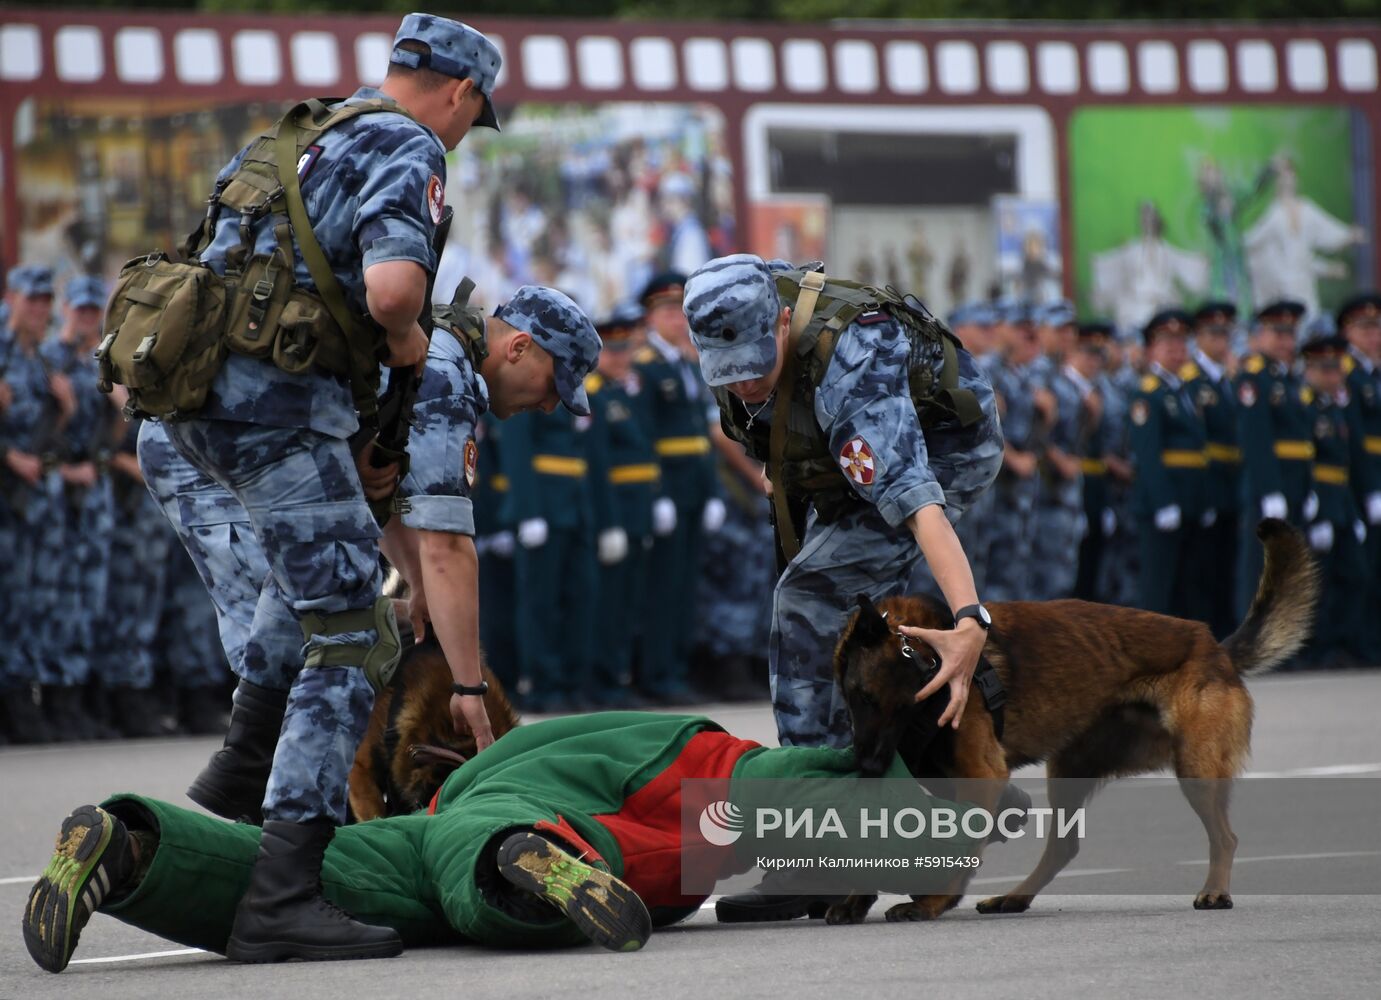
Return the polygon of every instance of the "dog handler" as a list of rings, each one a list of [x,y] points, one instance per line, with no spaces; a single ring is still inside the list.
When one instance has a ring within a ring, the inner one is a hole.
[[[861,781],[853,751],[824,748],[768,748],[729,735],[709,719],[649,713],[613,712],[561,718],[520,727],[455,771],[441,787],[430,811],[342,827],[329,845],[319,879],[326,906],[340,906],[372,924],[393,928],[408,947],[458,942],[461,938],[487,946],[533,948],[568,946],[590,940],[616,952],[637,950],[655,927],[671,924],[697,911],[705,897],[682,895],[684,868],[722,878],[751,866],[753,852],[710,846],[697,831],[683,841],[682,782],[688,779]],[[35,962],[51,973],[66,968],[85,924],[96,910],[181,944],[225,954],[237,904],[249,886],[259,830],[247,824],[230,824],[150,798],[122,794],[76,810],[63,822],[55,853],[30,895],[23,922],[26,945]],[[960,833],[952,838],[907,840],[908,848],[924,854],[972,855],[976,841]],[[912,781],[917,809],[963,808],[930,796]],[[885,777],[905,780],[911,777],[895,755]]]
[[[950,702],[938,723],[958,725],[986,636],[987,613],[979,603],[970,567],[952,524],[993,481],[1002,462],[1003,440],[992,388],[966,349],[912,297],[826,277],[821,271],[740,254],[709,261],[686,284],[684,307],[705,379],[716,396],[725,432],[768,468],[780,553],[788,562],[775,588],[769,650],[771,688],[780,741],[787,746],[847,746],[852,737],[846,704],[832,677],[832,650],[859,593],[875,599],[903,594],[918,560],[924,558],[958,622],[953,631],[919,633],[943,658],[939,673],[916,695],[919,702],[948,685]],[[718,903],[720,920],[780,919],[803,914],[805,899],[770,895],[761,888]]]

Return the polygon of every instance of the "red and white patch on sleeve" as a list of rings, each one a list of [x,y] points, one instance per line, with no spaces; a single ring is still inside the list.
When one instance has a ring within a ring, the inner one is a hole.
[[[445,199],[444,184],[437,174],[432,174],[427,184],[426,195],[427,207],[434,224],[439,225],[442,219],[445,205]]]
[[[466,440],[463,456],[463,469],[467,486],[473,488],[477,472],[478,450],[474,437]]]
[[[869,486],[873,483],[875,475],[875,461],[872,451],[862,437],[855,437],[843,446],[839,459],[841,469],[849,479],[861,486]]]

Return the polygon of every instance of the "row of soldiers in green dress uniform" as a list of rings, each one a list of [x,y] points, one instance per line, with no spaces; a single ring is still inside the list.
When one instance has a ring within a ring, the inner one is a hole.
[[[487,659],[525,710],[546,711],[766,697],[765,653],[772,581],[772,542],[760,472],[741,457],[737,468],[722,457],[716,406],[700,375],[682,308],[684,274],[669,272],[654,276],[638,298],[595,322],[603,343],[598,368],[585,382],[592,413],[580,418],[561,408],[482,422],[473,495],[480,567],[482,640]]]
[[[60,317],[55,317],[56,287],[51,269],[24,265],[9,272],[0,317],[0,629],[0,743],[224,732],[226,693],[231,678],[219,640],[213,606],[192,565],[143,482],[135,452],[137,425],[126,423],[111,397],[98,392],[93,351],[99,342],[107,290],[98,278],[75,275],[63,287]]]
[[[1381,295],[1363,292],[1301,332],[1304,307],[1295,301],[1275,301],[1244,318],[1230,302],[1206,302],[1192,312],[1166,308],[1147,321],[1138,343],[1121,343],[1108,323],[1079,323],[1067,302],[1036,308],[1013,302],[968,306],[951,317],[951,325],[986,368],[1003,407],[1005,456],[998,482],[958,527],[985,600],[1080,598],[1127,604],[1204,621],[1222,638],[1244,615],[1262,566],[1254,526],[1264,517],[1284,518],[1305,532],[1322,569],[1323,591],[1314,640],[1295,666],[1337,667],[1381,664],[1381,372]]]

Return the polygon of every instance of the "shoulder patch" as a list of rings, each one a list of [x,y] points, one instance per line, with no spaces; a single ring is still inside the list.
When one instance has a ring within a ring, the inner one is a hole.
[[[1160,380],[1153,374],[1145,374],[1142,378],[1139,384],[1140,391],[1144,393],[1150,393],[1156,391],[1160,384]]]
[[[865,440],[860,436],[856,436],[846,443],[841,450],[839,461],[841,469],[849,479],[861,486],[871,486],[875,477],[875,462],[873,454]]]
[[[1248,357],[1244,365],[1244,370],[1251,374],[1257,374],[1264,370],[1265,366],[1265,360],[1261,355],[1255,354]]]
[[[426,191],[427,208],[434,226],[440,224],[444,213],[445,201],[444,183],[437,174],[432,174],[428,181]]]
[[[301,155],[297,164],[297,172],[299,183],[305,179],[312,168],[323,152],[323,146],[316,144],[308,146]]]
[[[1200,371],[1196,363],[1191,361],[1186,363],[1179,369],[1178,376],[1185,381],[1189,381],[1199,377]]]
[[[473,488],[477,472],[478,450],[475,438],[470,438],[465,442],[463,457],[463,471],[467,486]]]

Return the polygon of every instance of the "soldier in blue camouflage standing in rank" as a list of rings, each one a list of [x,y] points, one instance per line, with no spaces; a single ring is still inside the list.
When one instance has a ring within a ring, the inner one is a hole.
[[[58,438],[57,471],[62,483],[57,516],[55,520],[58,551],[51,557],[59,570],[56,641],[42,670],[45,686],[45,710],[54,731],[86,739],[115,735],[88,713],[83,703],[83,689],[91,679],[93,657],[99,647],[96,626],[105,610],[113,519],[112,499],[107,471],[116,415],[105,395],[97,390],[93,352],[99,343],[106,290],[99,278],[78,276],[71,279],[64,291],[63,323],[59,335],[46,341],[39,350],[50,372],[62,376],[72,388],[75,410]]]
[[[398,659],[399,641],[391,604],[382,596],[377,527],[366,499],[390,494],[400,471],[393,464],[374,469],[372,445],[353,457],[347,440],[357,429],[356,407],[371,404],[379,357],[388,367],[420,367],[427,353],[428,334],[418,324],[436,257],[432,238],[444,212],[445,156],[475,125],[498,127],[490,97],[500,64],[499,52],[484,36],[462,24],[427,14],[410,14],[399,27],[384,84],[361,89],[341,107],[306,104],[237,154],[219,175],[201,238],[200,259],[235,288],[247,280],[248,323],[241,328],[237,304],[226,332],[228,353],[199,409],[166,422],[167,436],[192,465],[230,491],[246,512],[270,567],[246,645],[277,651],[305,641],[305,660],[281,665],[292,681],[263,808],[265,820],[258,856],[227,947],[228,956],[243,961],[394,955],[402,946],[391,929],[367,926],[321,903],[318,875],[324,851],[345,815],[347,774],[368,721],[376,686],[387,681]],[[304,133],[314,121],[334,121],[297,155],[295,182],[284,186],[282,207],[262,214],[229,210],[224,204],[250,204],[261,178],[284,175],[279,129]],[[275,266],[287,255],[299,326],[277,328],[270,356],[249,346],[259,336],[258,287],[277,281]],[[465,716],[484,723],[481,697],[469,696]],[[311,345],[297,340],[304,328],[316,339]]]
[[[1078,572],[1078,550],[1087,528],[1083,504],[1082,456],[1090,428],[1082,394],[1065,370],[1078,341],[1075,308],[1065,300],[1039,307],[1035,318],[1044,353],[1035,366],[1042,387],[1054,403],[1045,450],[1040,465],[1032,555],[1035,561],[1032,577],[1036,590],[1032,597],[1046,600],[1072,597]]]
[[[783,745],[845,746],[852,740],[847,710],[833,677],[833,647],[860,593],[878,599],[903,592],[919,559],[925,558],[957,619],[954,631],[916,631],[941,655],[941,668],[917,699],[948,685],[951,702],[938,722],[958,725],[986,634],[986,613],[979,603],[968,562],[951,526],[995,478],[1002,455],[1002,435],[991,387],[966,351],[917,302],[773,262],[743,253],[711,261],[692,275],[686,286],[685,309],[706,381],[715,393],[724,429],[769,469],[779,544],[787,563],[775,589],[769,659],[774,712]],[[784,919],[806,913],[814,898],[773,896],[766,886],[717,903],[720,920]]]
[[[1036,503],[1039,492],[1039,465],[1048,432],[1048,424],[1036,401],[1049,397],[1040,384],[1035,364],[1040,348],[1029,307],[1022,303],[1006,302],[997,307],[999,348],[985,368],[1002,415],[1004,450],[1001,470],[993,491],[994,497],[985,593],[993,600],[1021,600],[1034,598],[1036,591],[1034,546]]]
[[[506,688],[515,690],[519,679],[516,645],[516,620],[513,610],[516,583],[514,561],[516,542],[513,526],[503,515],[510,483],[501,470],[502,426],[491,414],[487,414],[476,424],[477,472],[471,495],[475,521],[475,542],[479,565],[480,606],[486,610],[480,617],[480,636],[487,663]]]
[[[9,272],[7,290],[8,322],[0,334],[0,477],[0,504],[0,539],[7,543],[0,564],[0,597],[6,641],[0,645],[0,680],[9,728],[17,742],[42,742],[54,736],[34,703],[34,687],[55,644],[53,620],[57,595],[56,566],[40,567],[44,556],[42,543],[62,521],[59,511],[61,479],[44,457],[63,410],[72,411],[70,388],[63,377],[49,374],[39,350],[51,322],[54,292],[50,269],[26,265]],[[60,405],[59,396],[66,398],[67,407]]]

